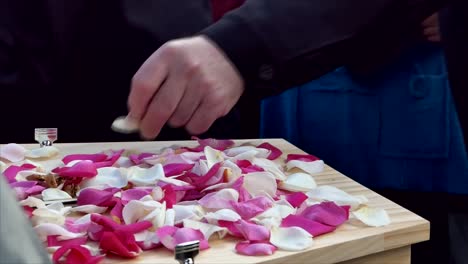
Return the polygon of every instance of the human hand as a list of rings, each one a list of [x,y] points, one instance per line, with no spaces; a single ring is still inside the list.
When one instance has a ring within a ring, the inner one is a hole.
[[[152,54],[144,63],[133,78],[128,103],[130,117],[140,122],[140,132],[143,137],[149,139],[154,139],[167,122],[174,127],[185,127],[189,133],[196,135],[207,131],[216,119],[226,115],[238,101],[244,90],[244,84],[242,78],[230,61],[211,41],[204,37],[198,36],[168,42]]]
[[[437,12],[426,19],[422,22],[423,32],[424,35],[427,40],[433,42],[439,42],[441,41],[441,37],[439,23],[439,16]]]

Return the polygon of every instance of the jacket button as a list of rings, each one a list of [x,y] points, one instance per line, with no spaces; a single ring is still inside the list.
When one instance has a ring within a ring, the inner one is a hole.
[[[273,78],[274,73],[273,66],[269,64],[264,64],[260,66],[259,73],[259,77],[261,80],[268,81],[272,80]]]

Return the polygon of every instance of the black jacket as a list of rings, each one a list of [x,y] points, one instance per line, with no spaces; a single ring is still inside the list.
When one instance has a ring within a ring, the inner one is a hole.
[[[76,0],[70,1],[48,0],[2,0],[0,4],[0,80],[2,123],[4,127],[0,132],[0,142],[32,142],[34,127],[58,127],[60,142],[137,140],[137,136],[120,135],[110,131],[109,126],[115,117],[126,113],[126,103],[131,78],[146,58],[165,42],[171,39],[204,33],[220,46],[239,69],[247,83],[247,92],[240,104],[243,109],[242,130],[238,130],[239,116],[237,111],[217,123],[206,136],[223,137],[255,137],[258,108],[258,99],[313,79],[339,66],[347,65],[359,73],[364,74],[386,62],[414,41],[421,21],[439,8],[443,0],[365,0],[360,1],[338,0],[317,1],[311,0],[249,0],[240,8],[229,13],[213,25],[208,0]],[[182,129],[175,130],[166,128],[158,139],[174,139],[189,138]],[[248,131],[242,135],[238,131]]]

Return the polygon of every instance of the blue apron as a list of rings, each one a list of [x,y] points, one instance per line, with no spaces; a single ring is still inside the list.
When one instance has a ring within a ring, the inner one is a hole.
[[[461,131],[450,92],[443,52],[437,47],[428,45],[419,47],[406,55],[400,60],[378,73],[365,79],[354,77],[344,68],[340,68],[333,72],[305,85],[291,89],[278,96],[266,99],[262,103],[261,136],[265,138],[282,137],[308,152],[317,155],[334,168],[370,188],[379,189],[387,188],[400,190],[433,191],[468,194],[468,163]]]

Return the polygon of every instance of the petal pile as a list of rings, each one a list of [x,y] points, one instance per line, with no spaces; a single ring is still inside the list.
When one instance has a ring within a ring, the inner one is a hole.
[[[19,200],[40,238],[46,245],[55,263],[98,263],[106,256],[111,254],[126,258],[138,257],[142,251],[163,247],[172,251],[177,244],[198,240],[202,250],[210,248],[209,241],[230,236],[237,238],[235,250],[238,254],[253,256],[273,255],[277,250],[295,251],[306,250],[313,245],[313,238],[333,232],[349,221],[350,215],[371,228],[388,225],[391,221],[385,210],[368,206],[365,197],[351,195],[333,186],[317,186],[314,175],[323,171],[325,166],[323,161],[313,155],[291,154],[286,155],[280,149],[267,142],[257,145],[245,144],[237,147],[232,140],[196,139],[199,146],[165,148],[159,153],[108,150],[98,153],[71,154],[66,156],[54,166],[24,160],[24,157],[50,159],[59,151],[51,146],[30,151],[15,143],[2,146],[2,159],[16,164],[1,163],[3,175],[15,191]],[[61,201],[77,199],[76,206],[64,206]]]

